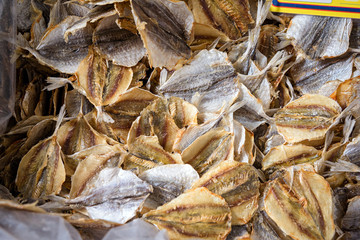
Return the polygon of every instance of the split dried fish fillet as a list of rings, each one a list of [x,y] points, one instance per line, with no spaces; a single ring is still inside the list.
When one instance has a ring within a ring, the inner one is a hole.
[[[217,166],[211,169],[207,172],[198,180],[193,184],[192,188],[205,187],[214,193],[223,197],[229,205],[232,214],[232,225],[242,225],[247,223],[252,217],[258,207],[258,199],[260,194],[259,190],[260,186],[260,182],[255,168],[250,165],[233,161],[224,161]]]
[[[190,0],[189,5],[194,15],[195,21],[199,23],[209,25],[220,31],[224,32],[230,39],[236,39],[248,31],[248,30],[255,22],[250,12],[250,8],[249,1],[245,0],[240,1],[214,0]]]
[[[271,149],[265,156],[262,161],[262,169],[264,170],[273,171],[280,168],[293,165],[307,163],[313,163],[321,159],[321,151],[314,148],[314,147],[299,144],[297,145],[281,145]]]
[[[231,229],[231,214],[228,206],[224,199],[217,195],[202,187],[191,190],[181,195],[170,202],[165,204],[160,207],[145,214],[143,218],[147,221],[156,225],[160,229],[167,229],[170,239],[191,239],[195,238],[208,239],[225,239]]]
[[[103,58],[94,49],[90,49],[87,57],[82,60],[76,72],[76,74],[78,81],[79,87],[84,90],[89,101],[94,104],[94,106],[98,107],[111,104],[116,102],[120,96],[122,94],[126,91],[132,82],[133,72],[131,68],[124,67],[113,64],[115,63],[108,62]]]
[[[295,169],[290,169],[285,171],[284,175],[268,183],[265,192],[264,203],[265,211],[269,216],[286,234],[295,239],[321,239],[328,240],[332,239],[335,233],[335,227],[333,217],[333,207],[331,189],[329,185],[323,177],[312,171],[300,168],[299,170]]]
[[[275,114],[275,121],[278,131],[288,143],[294,143],[306,140],[315,140],[324,138],[325,134],[337,115],[341,113],[341,108],[338,103],[331,99],[321,95],[317,95],[307,94],[298,99],[291,102]]]
[[[334,80],[339,80],[343,81],[351,78],[354,61],[354,55],[346,54],[340,57],[330,59],[322,60],[316,61],[318,60],[305,59],[301,60],[293,66],[290,70],[290,74],[294,82],[294,87],[300,91],[304,94],[311,93],[316,93],[317,89],[318,91],[324,83]]]

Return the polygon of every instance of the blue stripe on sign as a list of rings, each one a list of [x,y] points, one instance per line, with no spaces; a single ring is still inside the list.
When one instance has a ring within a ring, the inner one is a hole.
[[[282,3],[277,0],[273,0],[273,5],[277,7],[288,7],[292,8],[309,9],[320,10],[331,11],[350,12],[356,13],[360,13],[360,9],[359,8],[343,7],[326,6],[312,5],[307,4],[289,3]]]

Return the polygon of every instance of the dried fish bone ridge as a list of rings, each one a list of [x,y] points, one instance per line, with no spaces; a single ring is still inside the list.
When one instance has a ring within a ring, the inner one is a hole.
[[[70,235],[75,239],[109,239],[114,237],[140,239],[144,236],[153,236],[159,239],[285,239],[289,240],[310,239],[358,239],[360,214],[358,210],[360,194],[360,117],[359,82],[360,70],[359,23],[356,19],[269,13],[270,1],[226,0],[45,0],[17,0],[18,20],[15,51],[11,52],[13,41],[8,33],[0,33],[7,41],[0,57],[0,89],[7,89],[11,64],[5,64],[5,60],[16,61],[13,99],[0,91],[0,99],[14,103],[11,120],[4,126],[0,136],[0,210],[8,215],[7,225],[0,225],[0,235],[14,233],[10,226],[25,225],[26,220],[13,217],[20,213],[33,219],[50,214],[49,219],[62,218]],[[11,18],[0,9],[0,14],[6,25]],[[42,226],[38,226],[33,233],[38,233]]]

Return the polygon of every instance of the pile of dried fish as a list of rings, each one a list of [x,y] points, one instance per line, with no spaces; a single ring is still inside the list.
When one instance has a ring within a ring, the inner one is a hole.
[[[10,122],[0,140],[0,210],[10,215],[23,211],[59,216],[76,228],[84,239],[110,239],[120,235],[114,229],[123,229],[128,237],[136,226],[154,237],[174,239],[358,239],[360,235],[360,90],[359,21],[351,19],[298,15],[275,14],[269,13],[269,2],[221,0],[18,0],[18,34],[13,59],[17,58],[16,105]],[[13,224],[22,219],[13,218]],[[129,223],[121,228],[112,228]]]

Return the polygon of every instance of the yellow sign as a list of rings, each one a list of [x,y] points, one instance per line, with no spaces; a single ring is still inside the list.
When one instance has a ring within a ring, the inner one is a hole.
[[[318,15],[323,16],[341,17],[352,18],[360,18],[360,0],[272,0],[272,4],[270,10],[274,12],[278,12],[298,14]]]

